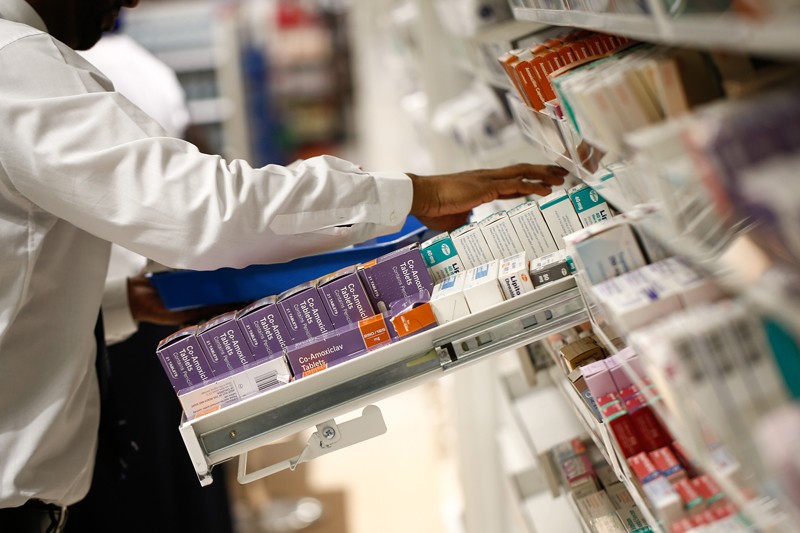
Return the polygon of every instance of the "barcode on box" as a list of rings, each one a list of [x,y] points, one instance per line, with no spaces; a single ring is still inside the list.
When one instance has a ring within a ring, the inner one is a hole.
[[[273,370],[269,372],[255,377],[255,382],[257,387],[259,391],[263,391],[273,387],[279,385],[279,382],[277,378],[277,370]]]

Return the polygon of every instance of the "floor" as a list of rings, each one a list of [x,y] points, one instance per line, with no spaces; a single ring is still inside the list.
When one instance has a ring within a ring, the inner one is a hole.
[[[458,489],[452,471],[444,437],[448,432],[442,426],[440,392],[437,383],[430,383],[378,403],[388,428],[386,434],[316,459],[297,468],[294,472],[284,471],[246,486],[230,481],[237,495],[236,504],[239,533],[264,533],[270,530],[260,527],[256,515],[246,509],[264,508],[271,499],[314,497],[323,502],[323,513],[318,522],[303,530],[308,533],[407,533],[445,533],[458,530]],[[280,457],[281,449],[265,454],[284,459],[295,454],[300,447],[299,439],[284,448],[289,455]]]

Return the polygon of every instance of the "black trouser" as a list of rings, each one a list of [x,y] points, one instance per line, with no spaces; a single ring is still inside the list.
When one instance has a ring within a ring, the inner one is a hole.
[[[55,505],[42,502],[38,500],[30,500],[21,507],[0,509],[0,531],[18,533],[61,533],[64,529],[69,509]]]

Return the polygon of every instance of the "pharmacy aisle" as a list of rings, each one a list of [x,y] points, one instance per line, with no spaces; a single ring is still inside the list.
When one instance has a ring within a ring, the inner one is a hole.
[[[788,532],[800,530],[797,439],[800,429],[798,407],[800,256],[793,179],[798,160],[800,45],[785,21],[800,22],[798,2],[718,2],[700,8],[684,1],[607,2],[361,0],[350,5],[357,140],[344,155],[366,167],[432,173],[523,162],[557,163],[570,173],[548,196],[493,201],[475,210],[469,223],[449,233],[420,232],[369,259],[307,277],[289,291],[256,301],[223,320],[238,326],[253,356],[271,359],[225,379],[179,396],[189,418],[179,427],[202,483],[211,482],[211,466],[304,433],[274,472],[258,471],[272,462],[255,458],[241,477],[276,494],[293,482],[325,504],[340,533],[415,530],[425,533],[545,532],[634,533]],[[270,339],[288,338],[277,322],[320,324],[324,314],[330,322],[298,342],[269,347]],[[214,335],[211,322],[196,332],[202,341]]]

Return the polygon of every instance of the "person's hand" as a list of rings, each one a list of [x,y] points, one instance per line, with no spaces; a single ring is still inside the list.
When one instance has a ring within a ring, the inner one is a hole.
[[[410,214],[432,230],[449,231],[455,229],[466,223],[472,209],[482,204],[500,199],[508,199],[531,195],[545,196],[551,192],[550,186],[563,184],[567,170],[557,166],[520,163],[496,169],[474,170],[450,174],[423,176],[407,174],[412,179],[414,190]]]
[[[193,324],[201,321],[238,308],[235,304],[228,304],[200,307],[177,311],[166,309],[157,291],[147,276],[140,275],[127,279],[128,289],[129,305],[133,318],[138,322],[146,322],[161,325],[170,325],[177,326],[185,324]]]

